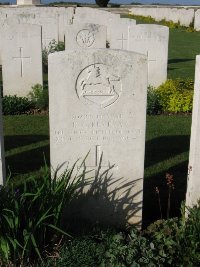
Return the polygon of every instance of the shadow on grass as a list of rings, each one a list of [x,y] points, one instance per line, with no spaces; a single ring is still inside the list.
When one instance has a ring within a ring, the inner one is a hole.
[[[31,144],[47,140],[49,140],[49,136],[45,135],[13,135],[11,136],[5,136],[4,139],[4,146],[6,151],[8,151],[12,149],[17,148],[24,146],[31,145]]]
[[[27,173],[39,170],[44,164],[44,158],[46,161],[47,165],[50,165],[50,149],[49,145],[45,145],[38,148],[29,150],[25,152],[20,152],[17,154],[11,156],[7,156],[5,160],[7,173],[9,173],[10,170],[13,176],[14,175],[15,175]]]
[[[147,141],[146,140],[145,153],[145,168],[149,167],[159,162],[161,162],[175,156],[187,151],[189,151],[190,137],[189,135],[175,135],[171,136],[163,136]]]
[[[165,172],[160,172],[154,176],[144,179],[143,203],[143,228],[145,228],[151,223],[161,218],[158,201],[158,196],[156,193],[155,189],[156,185],[159,189],[161,202],[163,218],[166,218],[167,209],[168,191],[168,187],[166,183]],[[174,189],[171,195],[171,200],[170,217],[176,217],[181,215],[180,212],[181,204],[185,199],[187,181],[187,177],[188,161],[185,161],[175,166],[166,171],[173,175],[174,181]]]
[[[193,61],[195,60],[191,58],[187,59],[175,58],[174,59],[170,59],[168,60],[168,64],[177,63],[184,62]]]

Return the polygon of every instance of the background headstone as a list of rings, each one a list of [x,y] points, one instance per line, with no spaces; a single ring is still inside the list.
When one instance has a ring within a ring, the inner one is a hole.
[[[105,11],[94,8],[79,8],[79,7],[75,9],[75,12],[73,22],[74,23],[78,22],[79,23],[89,23],[103,25],[107,27],[107,39],[109,43],[110,41],[110,37],[111,33],[109,25],[115,21],[115,20],[120,19],[120,15],[119,14],[115,14]]]
[[[80,50],[68,50],[49,55],[49,93],[51,166],[55,169],[67,161],[71,167],[79,157],[83,159],[90,150],[85,162],[87,169],[91,171],[88,175],[95,178],[87,188],[83,188],[84,193],[80,196],[80,202],[77,207],[72,209],[74,213],[70,218],[83,219],[93,222],[99,221],[103,223],[123,226],[128,223],[140,226],[142,218],[142,207],[145,137],[146,113],[147,78],[147,67],[146,56],[131,52],[107,49],[85,49],[84,53]],[[105,170],[114,165],[110,171],[111,177],[100,177]],[[100,171],[98,175],[98,166],[103,154]],[[90,195],[93,190],[98,194]],[[63,165],[62,170],[67,166]]]
[[[70,25],[66,27],[65,40],[65,49],[70,49],[91,48],[106,48],[106,38],[107,36],[106,31],[106,27],[104,26],[99,25],[95,24],[81,24],[75,23],[77,24]]]
[[[36,84],[43,84],[42,65],[41,37],[41,27],[37,25],[21,24],[12,24],[4,27],[3,34],[2,59],[3,67],[2,65],[3,81],[3,94],[8,95],[27,96],[32,87]]]
[[[150,24],[141,24],[135,26],[129,27],[128,46],[128,50],[133,51],[144,54],[148,55],[148,84],[156,87],[166,81],[167,77],[168,50],[169,34],[169,28],[165,26],[156,25]]]
[[[113,49],[120,49],[127,50],[128,48],[128,28],[136,25],[136,21],[131,19],[121,18],[119,19],[117,19],[111,23],[110,24],[108,27],[110,31],[110,48]]]

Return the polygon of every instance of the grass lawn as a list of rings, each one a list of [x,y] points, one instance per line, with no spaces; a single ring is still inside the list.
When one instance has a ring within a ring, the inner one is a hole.
[[[165,179],[165,174],[168,170],[174,175],[175,185],[175,189],[172,196],[172,204],[171,215],[179,215],[180,202],[184,199],[186,187],[188,156],[190,132],[191,116],[147,116],[147,123],[146,145],[145,168],[144,201],[144,218],[145,224],[159,218],[159,211],[154,186],[159,186],[161,193],[161,199],[163,206],[163,211],[166,211],[166,195],[167,189]],[[48,116],[44,115],[22,115],[20,116],[4,116],[5,143],[6,157],[6,165],[16,180],[23,178],[32,172],[37,172],[44,163],[44,155],[49,165],[49,139]]]
[[[189,78],[194,79],[195,67],[195,61],[196,55],[200,55],[200,45],[199,47],[200,39],[200,32],[187,32],[186,30],[180,29],[169,29],[170,34],[169,35],[169,39],[168,62],[168,77],[169,79],[182,78]],[[147,22],[141,20],[137,20],[137,24],[147,24]],[[129,17],[128,15],[124,15],[121,17]],[[154,24],[161,24],[156,22],[155,22]]]
[[[194,79],[195,69],[195,61],[196,55],[200,55],[200,45],[199,47],[200,39],[200,32],[187,32],[183,30],[175,29],[170,29],[169,43],[168,64],[168,78],[172,78],[172,79],[181,77],[182,78],[189,78]]]

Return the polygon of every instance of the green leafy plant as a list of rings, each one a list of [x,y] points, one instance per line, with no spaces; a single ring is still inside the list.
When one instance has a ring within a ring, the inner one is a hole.
[[[138,267],[143,266],[158,267],[199,266],[200,260],[200,202],[194,208],[186,208],[188,213],[188,218],[185,217],[185,207],[183,203],[182,208],[182,218],[173,218],[165,220],[159,220],[150,225],[145,231],[139,231],[134,227],[126,231],[112,230],[111,229],[103,230],[95,229],[88,234],[86,234],[76,237],[71,241],[68,240],[62,248],[57,252],[57,256],[53,257],[45,262],[45,267],[56,266],[69,266],[73,267],[80,266],[91,267],[95,266],[108,267],[114,267],[118,266],[123,267]]]
[[[150,86],[149,85],[147,92],[147,114],[150,115],[156,115],[161,113],[161,106],[159,100],[159,94],[158,96],[156,89]]]
[[[24,114],[30,112],[30,111],[33,107],[33,103],[26,97],[17,97],[15,94],[14,96],[8,95],[9,96],[4,96],[2,99],[2,106],[3,114],[6,115],[13,115]]]
[[[48,167],[46,165],[38,174],[38,176],[32,176],[21,185],[15,186],[8,180],[7,184],[1,188],[0,193],[0,258],[5,264],[10,261],[16,266],[22,264],[28,267],[28,262],[32,262],[36,259],[42,259],[46,251],[51,251],[53,245],[61,240],[63,235],[68,237],[68,234],[62,229],[62,219],[66,205],[71,201],[80,182],[84,175],[75,173],[76,162],[72,167],[73,168],[68,169],[62,174],[58,176],[57,170],[52,178]]]
[[[48,109],[48,100],[49,102],[48,93],[48,85],[47,85],[43,87],[42,85],[38,84],[36,84],[36,85],[32,87],[32,91],[28,94],[28,96],[30,100],[34,105],[35,108],[37,109],[44,110]]]
[[[193,89],[194,83],[191,79],[185,80],[178,79],[174,80],[170,80],[170,79],[164,83],[156,89],[156,93],[158,97],[161,108],[163,112],[174,113],[181,113],[179,112],[189,113],[192,111],[193,97]]]

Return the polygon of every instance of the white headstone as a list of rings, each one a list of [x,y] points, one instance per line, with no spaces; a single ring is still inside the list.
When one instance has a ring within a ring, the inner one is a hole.
[[[48,47],[50,43],[54,40],[57,42],[58,42],[58,35],[59,37],[58,28],[58,20],[56,18],[52,18],[40,17],[37,21],[37,25],[41,25],[42,27],[42,45],[43,49]]]
[[[40,5],[41,3],[41,1],[39,0],[17,0],[17,5]]]
[[[141,24],[135,26],[129,27],[129,33],[128,40],[129,38],[128,50],[133,51],[144,54],[148,55],[148,84],[156,87],[166,81],[167,77],[168,50],[169,32],[169,28],[165,26],[156,25],[148,24]]]
[[[78,22],[79,23],[91,23],[96,24],[103,25],[107,27],[107,39],[109,43],[110,41],[110,37],[111,33],[110,28],[111,23],[112,23],[118,19],[120,19],[120,15],[119,14],[115,14],[105,11],[94,8],[78,8],[80,7],[76,8],[74,17],[73,22],[74,23]]]
[[[0,99],[0,185],[6,184],[5,183],[6,176],[5,163],[5,158],[4,143],[3,126],[3,121],[2,108],[2,104]]]
[[[113,49],[122,49],[127,50],[128,48],[128,29],[130,26],[134,26],[136,25],[136,21],[131,19],[121,18],[119,19],[117,19],[111,23],[110,24],[108,27],[110,31],[110,48]]]
[[[5,26],[3,33],[2,60],[3,64],[2,68],[3,78],[3,91],[4,95],[11,95],[26,96],[34,85],[43,83],[42,68],[41,36],[41,27],[37,25],[21,24],[12,25]]]
[[[70,25],[66,27],[65,40],[65,49],[70,49],[91,48],[106,48],[106,38],[107,36],[106,31],[106,27],[104,26],[99,25],[95,24],[81,24],[75,23],[77,24]]]
[[[83,217],[87,220],[96,221],[115,225],[136,224],[140,225],[142,217],[142,206],[144,163],[147,83],[147,67],[146,56],[131,52],[107,49],[85,49],[83,54],[83,50],[68,50],[49,55],[49,95],[51,164],[54,169],[66,162],[71,166],[77,159],[82,158],[90,151],[85,163],[90,176],[97,176],[97,171],[100,160],[103,155],[99,176],[114,163],[114,167],[109,171],[110,178],[102,177],[92,181],[93,185],[89,186],[89,192],[97,184],[96,190],[100,193],[81,200],[79,207],[74,216]]]
[[[200,31],[200,10],[199,9],[195,12],[194,27],[196,31]]]
[[[199,110],[200,102],[200,89],[199,91],[200,85],[200,56],[199,54],[196,58],[195,82],[194,91],[193,107],[192,118],[191,136],[190,143],[189,161],[188,172],[187,194],[186,195],[186,206],[191,206],[195,205],[200,198],[200,108]]]

